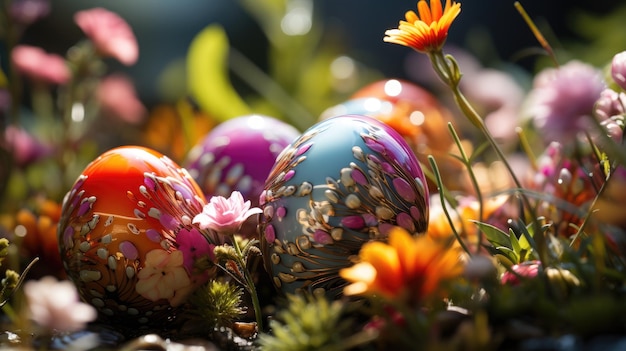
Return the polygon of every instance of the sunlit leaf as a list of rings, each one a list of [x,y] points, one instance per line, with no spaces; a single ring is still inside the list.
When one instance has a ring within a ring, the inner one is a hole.
[[[227,36],[223,28],[218,25],[210,25],[197,34],[190,46],[187,57],[187,82],[189,92],[202,110],[212,117],[219,121],[248,114],[251,113],[250,109],[237,92],[232,85],[228,75],[228,56],[229,44]]]

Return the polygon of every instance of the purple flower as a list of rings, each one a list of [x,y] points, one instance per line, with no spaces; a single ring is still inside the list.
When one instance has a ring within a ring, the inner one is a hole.
[[[587,129],[588,125],[588,117],[592,114],[595,103],[605,88],[601,72],[592,66],[578,61],[572,61],[556,69],[552,68],[543,70],[534,78],[534,87],[530,94],[530,112],[535,125],[542,134],[546,143],[553,141],[569,143],[577,136],[580,131]]]
[[[50,0],[12,0],[10,7],[10,14],[14,21],[23,25],[29,25],[42,18],[48,15],[50,11]]]
[[[615,55],[612,60],[611,69],[611,75],[613,79],[622,89],[626,90],[626,50]]]
[[[178,248],[183,254],[183,264],[189,273],[193,274],[195,261],[205,256],[207,256],[213,259],[213,250],[215,245],[209,243],[205,237],[196,229],[194,228],[190,230],[183,228],[178,232],[176,241],[179,246]]]

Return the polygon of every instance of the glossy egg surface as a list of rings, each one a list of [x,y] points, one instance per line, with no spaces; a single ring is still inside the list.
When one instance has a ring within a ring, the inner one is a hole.
[[[401,226],[414,233],[425,232],[428,220],[428,190],[425,186],[426,180],[417,159],[403,138],[392,128],[373,118],[357,115],[344,115],[321,121],[307,130],[281,153],[267,180],[261,200],[263,211],[259,225],[264,261],[276,287],[285,294],[300,291],[324,291],[331,296],[339,296],[345,283],[338,275],[339,270],[352,264],[351,260],[365,242],[372,240],[386,240],[388,232],[393,226]]]
[[[172,316],[174,311],[202,278],[193,274],[189,266],[182,263],[188,261],[188,257],[183,258],[177,236],[181,231],[201,235],[191,225],[191,220],[195,214],[200,213],[206,201],[202,191],[185,170],[163,155],[150,149],[136,146],[125,146],[106,151],[86,167],[64,199],[58,233],[61,258],[69,278],[76,284],[82,299],[97,308],[100,318],[109,319],[119,325],[139,326],[161,324]]]
[[[283,149],[300,135],[299,131],[289,124],[271,117],[260,115],[250,115],[231,119],[221,123],[207,134],[190,152],[184,164],[189,173],[197,182],[207,198],[215,195],[227,197],[235,190],[240,192],[246,200],[251,200],[252,206],[256,207],[266,179],[277,157]]]

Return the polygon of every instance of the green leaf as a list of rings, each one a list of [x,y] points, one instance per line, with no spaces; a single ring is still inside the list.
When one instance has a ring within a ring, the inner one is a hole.
[[[500,247],[496,247],[496,249],[498,253],[495,255],[499,260],[502,264],[509,267],[519,263],[519,257],[514,251],[507,247],[499,246]],[[507,260],[505,260],[501,259],[503,258]]]
[[[509,236],[511,244],[511,248],[512,248],[514,252],[518,253],[521,251],[521,247],[520,242],[515,234],[512,229],[509,229]]]
[[[227,36],[223,28],[219,25],[210,25],[197,34],[190,45],[187,56],[187,79],[188,91],[203,111],[216,120],[221,121],[251,113],[250,109],[233,87],[228,74],[228,56],[229,44]]]
[[[485,223],[476,221],[471,221],[478,226],[479,230],[483,232],[489,241],[493,246],[497,248],[502,246],[507,248],[511,250],[513,249],[510,236],[506,233],[500,229],[490,224]]]

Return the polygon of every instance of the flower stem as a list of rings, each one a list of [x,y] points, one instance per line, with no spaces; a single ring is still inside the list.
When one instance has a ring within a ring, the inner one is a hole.
[[[521,192],[523,188],[521,183],[513,170],[504,153],[495,139],[488,130],[481,117],[476,111],[459,88],[460,80],[462,76],[458,64],[452,56],[443,54],[440,50],[428,53],[433,67],[438,75],[451,90],[453,94],[456,104],[470,122],[476,126],[492,147],[498,158],[502,161],[511,177],[517,189],[516,192],[521,194],[521,199],[532,216],[533,225],[535,228],[535,233],[540,233],[535,209],[530,203],[526,196]],[[538,255],[541,262],[545,267],[547,256],[545,239],[540,235],[536,239]]]
[[[237,256],[240,262],[239,263],[243,270],[244,277],[246,285],[245,288],[250,293],[255,314],[257,325],[258,330],[261,331],[263,330],[263,321],[262,314],[259,301],[258,296],[254,282],[250,273],[247,268],[246,259],[243,254],[240,247],[237,239],[233,238],[233,245]]]

